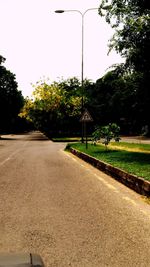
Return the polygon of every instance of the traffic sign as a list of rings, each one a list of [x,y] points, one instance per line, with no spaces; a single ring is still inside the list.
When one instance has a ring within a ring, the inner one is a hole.
[[[82,115],[81,119],[79,120],[82,122],[89,122],[93,121],[93,119],[87,109],[86,109]]]

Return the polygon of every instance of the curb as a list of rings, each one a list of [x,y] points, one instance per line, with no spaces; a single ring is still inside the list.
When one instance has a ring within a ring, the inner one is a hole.
[[[104,172],[114,178],[118,181],[135,191],[140,194],[145,196],[150,197],[150,182],[145,180],[142,178],[135,175],[130,174],[120,169],[97,159],[84,153],[70,147],[69,150],[71,153],[77,156],[85,161],[89,163],[98,169]]]

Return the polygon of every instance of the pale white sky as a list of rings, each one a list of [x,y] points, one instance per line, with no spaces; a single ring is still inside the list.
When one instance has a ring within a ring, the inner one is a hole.
[[[101,0],[0,0],[0,54],[6,58],[5,67],[15,74],[19,87],[24,96],[30,96],[33,90],[31,83],[35,84],[39,80],[44,77],[49,77],[51,81],[57,80],[62,77],[65,79],[70,77],[77,76],[80,80],[81,74],[81,15],[75,12],[67,12],[59,15],[53,12],[58,9],[66,9],[64,10],[76,9],[82,12],[90,8],[97,7],[98,9]],[[114,63],[118,63],[124,61],[114,51],[107,57],[108,48],[107,44],[113,32],[109,25],[99,16],[97,10],[93,10],[86,13],[84,20],[84,77],[95,81],[106,73],[106,69]]]

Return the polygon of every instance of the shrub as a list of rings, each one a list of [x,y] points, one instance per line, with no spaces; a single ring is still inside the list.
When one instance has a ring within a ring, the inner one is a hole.
[[[95,146],[97,142],[102,139],[102,143],[105,144],[106,148],[107,148],[108,145],[111,140],[114,139],[117,143],[120,139],[119,135],[120,129],[120,127],[115,123],[109,123],[109,124],[105,126],[99,127],[93,132],[92,137],[93,143]]]

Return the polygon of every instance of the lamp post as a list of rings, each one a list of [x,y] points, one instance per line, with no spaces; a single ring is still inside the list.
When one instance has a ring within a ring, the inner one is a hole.
[[[82,13],[81,11],[74,9],[76,10],[56,10],[55,13],[59,13],[60,14],[66,12],[76,12],[80,14],[82,19],[82,51],[81,56],[82,54],[81,65],[81,79],[82,95],[81,111],[81,113],[83,113],[84,107],[84,99],[83,94],[84,96],[83,90],[84,74],[84,17],[87,12],[93,10],[98,10],[98,8],[90,8],[88,9],[84,12]],[[83,123],[82,124],[82,143],[84,142],[83,138],[83,134],[84,130]]]

